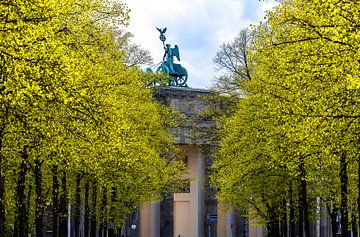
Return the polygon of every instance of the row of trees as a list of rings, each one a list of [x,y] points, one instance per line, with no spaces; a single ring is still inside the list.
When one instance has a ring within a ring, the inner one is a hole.
[[[319,205],[325,207],[331,219],[333,237],[341,227],[341,236],[350,236],[350,231],[357,237],[360,221],[360,185],[359,134],[360,122],[359,118],[360,98],[359,85],[360,11],[358,1],[318,0],[282,0],[272,11],[267,13],[265,22],[249,30],[243,30],[233,43],[223,45],[215,58],[215,63],[229,72],[219,79],[215,89],[218,95],[227,95],[218,98],[226,102],[227,108],[225,112],[213,111],[222,127],[220,147],[213,166],[212,185],[218,189],[218,199],[234,207],[250,210],[249,215],[253,214],[267,226],[268,236],[311,236],[310,223],[319,218],[315,207]],[[341,216],[340,226],[336,221]]]
[[[0,4],[0,236],[25,236],[29,233],[36,232],[36,236],[41,237],[45,229],[52,230],[53,236],[67,236],[68,207],[71,205],[75,223],[72,232],[79,237],[80,215],[84,215],[84,235],[89,236],[103,235],[109,223],[114,224],[114,229],[119,231],[126,215],[143,203],[155,200],[165,193],[179,177],[183,168],[181,164],[175,161],[172,139],[167,130],[173,125],[170,119],[173,115],[154,101],[150,90],[145,88],[142,73],[135,67],[130,67],[150,60],[148,53],[129,43],[129,34],[115,29],[126,25],[129,19],[127,7],[122,2],[98,0],[2,0]]]

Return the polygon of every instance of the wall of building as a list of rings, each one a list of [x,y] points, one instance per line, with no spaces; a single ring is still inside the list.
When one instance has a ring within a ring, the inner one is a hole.
[[[187,166],[191,172],[187,178],[190,178],[190,187],[189,192],[179,193],[174,193],[172,199],[172,206],[168,205],[170,200],[165,201],[166,205],[172,207],[172,216],[162,212],[170,209],[156,209],[150,206],[142,207],[140,211],[140,237],[245,237],[247,232],[247,227],[241,229],[242,222],[236,220],[241,217],[234,212],[224,212],[221,205],[218,205],[214,196],[214,191],[208,186],[207,167],[211,165],[210,158],[211,154],[207,148],[212,145],[207,136],[201,132],[214,126],[214,122],[198,118],[197,113],[202,110],[205,106],[199,98],[211,94],[206,90],[181,87],[163,87],[156,89],[155,96],[160,102],[172,107],[186,116],[187,120],[182,126],[179,132],[176,136],[175,142],[184,153],[187,161]],[[160,218],[166,216],[171,219],[168,223],[172,223],[173,227],[166,230],[172,230],[172,234],[167,231],[162,230],[169,226],[160,226],[166,222]],[[160,221],[153,221],[152,218],[154,218]]]

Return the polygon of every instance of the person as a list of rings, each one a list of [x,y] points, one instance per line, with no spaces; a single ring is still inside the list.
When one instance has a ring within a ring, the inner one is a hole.
[[[165,61],[165,57],[168,64],[170,71],[170,73],[173,73],[174,72],[173,63],[174,60],[173,59],[172,51],[170,47],[170,44],[166,44],[164,48],[165,52],[163,57],[163,61]]]

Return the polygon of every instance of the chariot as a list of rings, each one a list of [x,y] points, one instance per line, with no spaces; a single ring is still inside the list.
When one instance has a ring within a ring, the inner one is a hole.
[[[175,63],[174,62],[174,56],[179,62],[180,60],[179,48],[176,44],[173,48],[169,45],[171,44],[166,44],[164,43],[166,39],[165,35],[163,34],[166,32],[166,28],[162,29],[157,28],[157,29],[160,33],[160,37],[159,37],[163,44],[165,53],[164,54],[163,59],[159,66],[157,67],[156,72],[162,73],[166,75],[169,80],[169,85],[172,86],[180,86],[185,87],[187,86],[186,82],[187,82],[188,75],[187,71],[181,64]],[[151,69],[147,69],[147,71],[152,71]]]

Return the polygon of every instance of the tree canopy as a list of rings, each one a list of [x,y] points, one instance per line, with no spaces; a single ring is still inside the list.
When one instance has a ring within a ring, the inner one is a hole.
[[[298,236],[310,236],[309,217],[315,216],[316,197],[320,197],[322,203],[328,210],[333,222],[332,230],[335,234],[337,230],[336,218],[337,212],[341,213],[342,236],[348,236],[350,229],[356,234],[358,224],[350,226],[349,219],[354,218],[359,220],[356,199],[360,194],[357,188],[358,170],[358,135],[359,119],[357,107],[359,106],[358,94],[359,80],[358,44],[359,5],[352,1],[324,1],[318,0],[306,1],[291,0],[282,2],[272,11],[267,13],[265,22],[253,28],[255,33],[253,43],[249,52],[249,63],[252,74],[251,78],[237,87],[245,96],[237,102],[235,112],[223,124],[222,138],[214,166],[213,185],[219,189],[218,198],[233,206],[252,209],[266,224],[270,235],[279,236],[279,223],[290,221],[291,231],[295,237],[295,222],[299,225]]]
[[[66,236],[66,231],[67,203],[72,203],[75,209],[75,222],[79,220],[80,202],[85,203],[85,228],[92,233],[103,230],[111,222],[120,229],[125,216],[143,203],[157,200],[167,187],[179,178],[183,168],[174,158],[176,152],[170,134],[171,112],[154,101],[151,90],[145,87],[146,83],[142,77],[143,73],[135,67],[151,59],[147,58],[137,60],[133,53],[139,52],[140,48],[129,44],[129,39],[117,29],[127,25],[129,19],[127,6],[117,1],[77,0],[50,0],[18,1],[6,0],[0,2],[0,190],[0,236],[6,236],[12,230],[15,236],[27,236],[28,232],[36,231],[36,236],[41,236],[44,229],[46,212],[51,210],[53,218],[53,236]],[[79,236],[79,221],[74,232]]]

